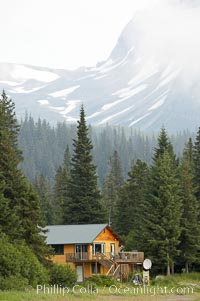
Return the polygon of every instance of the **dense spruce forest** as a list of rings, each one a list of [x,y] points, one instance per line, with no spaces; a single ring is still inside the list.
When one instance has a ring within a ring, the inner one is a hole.
[[[28,283],[32,285],[49,279],[49,266],[48,255],[51,251],[45,243],[45,224],[71,224],[108,223],[124,240],[126,250],[137,250],[145,252],[145,257],[152,259],[154,273],[173,273],[184,269],[186,272],[200,269],[200,215],[199,211],[200,203],[200,127],[193,136],[188,131],[170,138],[164,126],[157,135],[146,136],[139,131],[129,129],[109,127],[98,129],[87,126],[84,106],[80,110],[80,118],[75,126],[68,126],[64,123],[58,124],[56,128],[52,128],[44,121],[35,122],[31,117],[27,117],[21,124],[21,130],[16,118],[14,104],[3,91],[0,101],[0,243],[0,280],[5,286],[11,283]],[[9,260],[5,260],[7,253],[11,255]],[[31,270],[37,271],[32,277]],[[25,176],[19,166],[25,171]],[[13,260],[16,265],[13,269]]]
[[[44,120],[40,120],[35,121],[32,117],[27,115],[25,119],[20,123],[19,142],[19,147],[23,152],[23,161],[20,165],[25,174],[32,183],[37,176],[42,174],[51,184],[54,182],[57,170],[63,161],[66,148],[68,148],[71,157],[73,153],[73,140],[76,136],[76,124],[71,125],[64,123],[58,123],[56,127],[53,127]],[[111,158],[116,150],[121,161],[123,177],[126,178],[133,162],[139,159],[149,164],[152,162],[153,151],[157,144],[157,139],[160,128],[157,133],[144,133],[139,130],[135,129],[118,126],[95,127],[88,125],[88,133],[93,145],[92,154],[94,163],[97,167],[98,183],[102,188],[103,182],[109,171]],[[194,141],[195,135],[186,130],[175,135],[170,136],[170,140],[173,145],[175,154],[181,158],[185,144],[190,136]]]
[[[145,255],[153,259],[155,272],[165,272],[160,267],[167,268],[167,274],[174,273],[174,269],[187,271],[199,268],[200,236],[200,218],[199,214],[200,196],[200,129],[196,134],[192,134],[188,131],[169,137],[164,126],[158,134],[145,135],[138,130],[107,126],[103,128],[87,127],[84,109],[82,106],[78,126],[62,123],[53,128],[44,121],[39,120],[36,122],[29,116],[22,122],[19,140],[25,159],[21,166],[34,185],[36,190],[40,197],[41,208],[48,224],[77,224],[107,222],[123,237],[127,250],[135,249],[144,251]]]

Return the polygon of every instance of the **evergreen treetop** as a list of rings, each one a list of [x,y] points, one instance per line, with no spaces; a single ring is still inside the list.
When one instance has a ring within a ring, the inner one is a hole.
[[[80,120],[78,121],[77,132],[77,139],[73,139],[74,152],[72,157],[71,170],[71,177],[69,181],[69,201],[66,207],[64,221],[68,224],[77,224],[98,223],[103,221],[104,215],[100,201],[100,192],[98,188],[97,181],[96,167],[93,163],[93,158],[91,153],[93,146],[88,136],[88,129],[86,124],[84,108],[82,104],[80,111]]]
[[[173,153],[173,147],[169,139],[166,129],[163,127],[160,132],[157,142],[158,146],[155,148],[154,153],[153,160],[155,161],[159,158],[163,156],[165,151],[168,150],[169,154],[173,155],[175,159],[174,151]]]

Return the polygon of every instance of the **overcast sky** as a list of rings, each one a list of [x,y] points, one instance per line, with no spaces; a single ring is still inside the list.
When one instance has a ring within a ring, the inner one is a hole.
[[[124,27],[137,11],[154,4],[156,0],[0,0],[1,17],[0,18],[0,35],[1,39],[0,56],[0,62],[6,62],[21,63],[49,67],[73,69],[83,65],[88,66],[93,66],[98,62],[107,58],[115,45],[120,34]]]

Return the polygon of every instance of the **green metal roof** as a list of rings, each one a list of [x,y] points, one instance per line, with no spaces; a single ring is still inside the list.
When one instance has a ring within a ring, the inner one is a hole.
[[[47,236],[46,242],[50,245],[57,244],[85,244],[92,243],[96,238],[107,226],[107,224],[88,224],[86,225],[56,225],[48,226],[45,228],[49,231],[48,232],[44,234]]]

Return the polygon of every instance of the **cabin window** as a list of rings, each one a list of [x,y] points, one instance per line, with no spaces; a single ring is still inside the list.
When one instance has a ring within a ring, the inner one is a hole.
[[[95,264],[97,263],[92,263],[92,274],[100,274],[101,272],[101,265],[99,263]]]
[[[54,250],[54,254],[57,255],[64,255],[64,245],[62,244],[59,244],[55,245],[51,245]]]
[[[96,255],[96,253],[104,253],[105,251],[105,243],[94,243],[93,246],[93,255]]]
[[[86,259],[84,260],[88,259],[88,246],[86,245],[77,244],[76,246],[75,244],[75,250],[76,258],[79,259]]]

